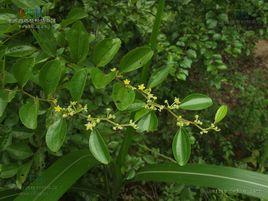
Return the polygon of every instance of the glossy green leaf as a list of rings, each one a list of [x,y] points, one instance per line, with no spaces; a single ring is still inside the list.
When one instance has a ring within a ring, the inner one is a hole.
[[[205,95],[201,94],[192,94],[183,99],[180,105],[180,108],[186,110],[200,110],[205,109],[211,106],[213,103],[211,99]]]
[[[125,55],[123,57],[121,60],[119,65],[122,72],[128,72],[133,71],[139,68],[144,66],[152,57],[153,56],[153,52],[150,47],[146,46],[142,46],[144,47],[139,47],[134,49],[130,51]]]
[[[111,81],[115,79],[116,75],[116,72],[111,72],[107,74],[104,74],[101,70],[97,68],[93,68],[91,71],[91,77],[93,85],[98,89],[105,88]]]
[[[43,29],[38,31],[32,31],[32,33],[35,38],[42,49],[47,55],[51,56],[55,56],[57,51],[57,41],[53,34],[52,29]]]
[[[136,176],[135,180],[140,181],[172,182],[175,182],[181,184],[192,185],[202,187],[207,187],[216,188],[236,193],[241,193],[243,194],[260,198],[268,198],[268,175],[258,173],[251,171],[235,168],[219,166],[212,165],[198,164],[187,165],[182,167],[176,164],[161,164],[159,165],[151,165],[147,166],[138,172]]]
[[[145,131],[148,132],[157,130],[158,124],[158,119],[154,111],[152,111],[150,112],[145,115],[139,120],[137,124],[138,128],[138,131],[141,132]]]
[[[18,170],[17,175],[16,184],[19,189],[23,188],[22,187],[22,184],[25,182],[30,171],[32,165],[32,161],[30,161],[26,163],[21,166],[20,167]]]
[[[37,127],[37,122],[39,106],[39,102],[38,99],[32,100],[31,98],[30,101],[29,101],[20,107],[19,111],[19,115],[20,119],[24,126],[30,129],[36,129]]]
[[[13,72],[14,76],[18,82],[22,87],[27,83],[30,78],[32,74],[32,70],[34,66],[34,62],[35,62],[34,58],[26,58],[18,60],[17,61],[13,66]]]
[[[150,112],[150,110],[145,108],[143,108],[141,109],[135,113],[134,120],[137,121],[141,119],[143,117]]]
[[[228,107],[225,105],[221,105],[223,106],[219,107],[215,115],[215,119],[214,123],[218,123],[223,120],[225,116],[226,116],[228,111]]]
[[[41,86],[44,90],[47,95],[48,95],[54,92],[56,89],[59,83],[61,77],[61,73],[63,68],[63,65],[61,61],[59,60],[51,60],[53,61],[48,61],[42,68],[39,74],[39,82]]]
[[[32,54],[36,51],[36,48],[33,47],[28,45],[18,45],[16,46],[10,47],[5,50],[5,54],[6,56],[15,57],[24,57],[28,56]]]
[[[100,162],[104,164],[108,164],[111,160],[111,157],[106,143],[101,135],[98,131],[99,130],[93,130],[90,135],[89,142],[89,147],[90,151],[95,158],[96,159]]]
[[[77,21],[66,34],[66,38],[68,42],[70,50],[70,54],[72,59],[77,62],[83,61],[87,56],[89,49],[90,36],[87,31],[86,31],[84,26],[81,21]]]
[[[130,112],[132,112],[137,111],[143,108],[144,108],[145,104],[146,106],[145,102],[142,101],[138,99],[134,99],[136,100],[126,109]]]
[[[87,78],[88,71],[86,70],[88,69],[83,69],[76,71],[72,78],[68,84],[68,90],[69,90],[73,100],[77,101],[80,100],[84,90]]]
[[[191,145],[190,141],[189,136],[186,129],[184,128],[180,128],[178,132],[176,134],[173,139],[172,147],[173,155],[176,160],[180,166],[186,165],[190,157],[191,151]]]
[[[122,84],[118,82],[113,85],[113,89],[112,96],[114,102],[117,108],[121,111],[125,110],[134,102],[135,98],[135,92],[131,89],[126,87]]]
[[[148,86],[151,88],[153,88],[160,84],[166,79],[169,74],[169,68],[165,66],[154,73],[152,75],[149,80]]]
[[[5,179],[13,177],[17,174],[19,166],[16,164],[0,164],[0,177],[1,179]]]
[[[69,26],[67,25],[74,23],[72,22],[76,22],[76,21],[84,18],[87,17],[87,12],[86,14],[85,9],[81,8],[73,8],[68,14],[66,19],[64,19],[61,23],[62,26]]]
[[[67,190],[83,175],[90,169],[99,164],[91,155],[88,150],[81,150],[79,151],[75,151],[66,155],[62,157],[41,174],[38,178],[25,189],[14,201],[58,201]],[[36,188],[37,186],[42,188]]]
[[[94,47],[92,56],[94,64],[98,67],[102,67],[109,63],[111,61],[118,51],[121,45],[121,42],[119,38],[114,38],[116,39],[105,39],[101,41]]]
[[[40,6],[41,2],[40,0],[12,0],[12,1],[18,8],[22,8],[26,9],[27,8],[34,9],[36,7]]]
[[[13,91],[4,89],[0,89],[0,117],[2,116],[5,110],[5,109],[9,102],[11,102],[14,97],[15,97],[16,91]]]
[[[49,149],[53,152],[58,152],[62,146],[64,142],[66,136],[67,130],[67,124],[65,119],[61,118],[60,118],[51,125],[48,128],[46,135],[46,143]]]
[[[26,144],[22,143],[18,143],[16,144],[12,144],[6,148],[7,152],[9,153],[11,157],[15,159],[22,160],[28,158],[33,155],[31,148]]]

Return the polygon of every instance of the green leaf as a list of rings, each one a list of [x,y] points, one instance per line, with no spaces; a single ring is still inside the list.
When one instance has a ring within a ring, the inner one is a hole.
[[[25,182],[30,171],[32,165],[32,161],[30,161],[26,163],[21,166],[20,167],[17,173],[17,177],[16,182],[17,187],[20,189],[22,188],[22,184]]]
[[[191,145],[190,141],[189,136],[186,129],[182,128],[180,128],[178,132],[176,134],[173,139],[172,148],[173,153],[174,157],[180,166],[184,166],[188,161],[190,157],[191,151]]]
[[[48,95],[54,92],[56,89],[59,83],[61,77],[61,73],[63,68],[63,65],[61,61],[59,60],[51,60],[53,61],[48,61],[42,68],[39,74],[39,82],[41,86],[44,90],[47,95]]]
[[[195,93],[197,94],[192,94],[183,99],[180,105],[180,108],[186,110],[200,110],[205,109],[211,106],[213,103],[211,99],[212,98],[206,97],[208,96],[201,94],[199,94]]]
[[[161,164],[159,165],[151,165],[147,166],[138,172],[135,179],[137,181],[145,181],[168,182],[175,182],[180,184],[193,185],[201,187],[207,187],[216,188],[236,193],[240,193],[260,198],[268,198],[268,175],[257,173],[251,171],[228,167],[218,166],[213,165],[197,164],[188,165],[181,167],[176,164]]]
[[[7,84],[12,84],[17,83],[17,81],[13,74],[9,73],[11,72],[5,71],[4,74],[5,74],[4,79],[4,83]]]
[[[149,80],[148,86],[150,87],[148,88],[153,88],[162,83],[167,77],[169,73],[169,68],[165,67],[162,68],[157,71],[153,73]]]
[[[8,165],[2,164],[4,165],[0,164],[0,177],[1,179],[5,179],[13,177],[16,175],[19,167],[17,164],[6,164]],[[0,199],[1,201],[1,196]]]
[[[84,9],[82,8],[73,8],[68,14],[67,18],[62,21],[61,24],[64,28],[64,26],[69,26],[67,25],[71,24],[76,21],[84,18],[88,16],[87,15]]]
[[[34,66],[35,59],[33,58],[25,58],[23,59],[17,60],[17,61],[13,66],[13,72],[14,76],[18,82],[22,87],[27,83],[30,78],[32,74],[32,70]]]
[[[148,113],[141,118],[137,124],[138,128],[138,131],[141,132],[145,131],[150,132],[148,131],[153,131],[157,130],[158,124],[158,119],[154,111],[152,111]]]
[[[72,59],[77,62],[81,62],[82,61],[87,57],[89,49],[90,37],[90,36],[85,29],[85,28],[81,21],[79,21],[74,24],[73,25],[71,29],[66,33],[66,38],[68,42],[70,50],[70,54]]]
[[[18,8],[22,8],[27,9],[27,8],[34,9],[36,7],[40,6],[41,3],[40,0],[12,0],[12,1]]]
[[[66,136],[67,130],[67,124],[65,119],[61,118],[60,118],[51,125],[48,128],[46,135],[46,143],[49,149],[53,152],[58,152],[62,146],[64,142]]]
[[[12,130],[12,137],[16,138],[20,140],[24,140],[29,138],[33,136],[34,134],[34,132],[29,132],[22,130]]]
[[[18,196],[14,201],[58,201],[67,190],[83,175],[90,169],[99,164],[91,155],[88,150],[81,150],[79,151],[75,151],[69,154],[62,157],[46,170]],[[36,188],[37,186],[42,188]]]
[[[118,51],[121,45],[121,40],[118,38],[114,38],[116,39],[105,39],[101,41],[94,47],[92,56],[94,64],[98,67],[102,67],[109,63],[111,61]]]
[[[24,57],[28,56],[32,54],[36,51],[36,48],[33,47],[28,45],[18,45],[16,46],[10,47],[5,50],[5,54],[6,56],[15,57]]]
[[[151,111],[147,109],[143,107],[143,108],[136,112],[134,118],[135,121],[137,121],[141,119],[143,117]]]
[[[37,127],[37,123],[39,107],[39,103],[38,99],[32,100],[32,99],[25,104],[20,107],[19,111],[19,115],[20,119],[24,126],[30,129],[36,129]]]
[[[4,89],[0,89],[0,117],[2,116],[5,110],[5,109],[9,102],[11,102],[14,97],[15,97],[16,91],[13,91]]]
[[[153,55],[153,52],[150,47],[146,46],[142,46],[144,47],[139,47],[134,49],[130,51],[125,55],[123,57],[121,60],[119,65],[122,72],[128,72],[133,71],[139,68],[144,66],[147,62],[149,62]]]
[[[135,92],[131,89],[126,87],[122,84],[118,82],[113,85],[112,97],[115,104],[117,108],[121,111],[125,110],[134,102],[135,98]]]
[[[134,112],[139,110],[143,108],[144,108],[145,104],[146,106],[145,102],[142,101],[138,99],[134,99],[136,100],[126,109],[130,112]]]
[[[99,132],[97,131],[99,130],[93,130],[90,135],[89,142],[89,147],[90,151],[95,158],[96,159],[100,162],[104,164],[108,164],[111,160],[111,157],[107,146],[106,143]]]
[[[32,32],[32,33],[35,38],[42,49],[47,55],[51,56],[55,56],[57,52],[57,41],[53,34],[52,29],[44,29],[42,30],[37,31],[39,32],[33,31]]]
[[[192,59],[196,59],[197,57],[196,51],[191,49],[187,50],[187,56]]]
[[[111,72],[107,74],[104,74],[101,70],[97,68],[93,68],[91,71],[91,77],[93,85],[98,89],[105,88],[111,81],[115,79],[116,75],[116,72]]]
[[[1,9],[0,12],[1,12],[0,15],[0,24],[4,24],[9,23],[9,21],[17,18],[16,14],[9,11],[10,10]]]
[[[184,68],[190,68],[192,64],[192,60],[186,57],[185,56],[183,60],[180,65],[180,66]]]
[[[6,149],[8,153],[9,153],[12,158],[20,160],[23,160],[30,157],[33,154],[31,149],[27,144],[21,143],[17,143],[19,144],[13,144],[7,147]]]
[[[214,123],[218,123],[223,120],[225,116],[226,116],[228,111],[228,107],[225,105],[221,105],[223,106],[219,107],[215,115],[215,119]]]
[[[85,69],[78,70],[77,73],[76,71],[72,78],[68,84],[68,90],[69,90],[73,100],[77,101],[80,100],[84,90],[87,78],[87,73],[88,73],[87,69],[83,68]]]

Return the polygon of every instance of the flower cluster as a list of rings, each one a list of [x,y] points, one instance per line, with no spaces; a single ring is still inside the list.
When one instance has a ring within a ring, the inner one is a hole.
[[[191,125],[193,125],[200,129],[200,134],[206,134],[209,130],[220,131],[220,129],[212,123],[209,127],[205,128],[201,127],[203,124],[198,115],[195,115],[195,119],[192,121],[185,119],[180,115],[175,112],[180,109],[181,102],[179,98],[175,97],[173,103],[169,104],[168,100],[164,100],[164,105],[156,103],[157,98],[152,92],[151,88],[146,88],[144,84],[137,85],[137,87],[132,85],[130,80],[125,79],[121,82],[127,87],[138,92],[146,99],[146,103],[144,107],[149,110],[160,111],[165,110],[169,112],[173,116],[176,118],[176,125],[180,127]],[[51,101],[54,105],[55,112],[61,113],[64,118],[71,117],[77,114],[81,116],[87,120],[85,124],[86,130],[93,130],[97,125],[99,123],[103,121],[108,123],[112,125],[113,130],[121,130],[125,127],[131,127],[135,129],[139,129],[135,121],[131,120],[127,123],[122,124],[115,122],[116,116],[110,113],[111,109],[107,108],[106,116],[94,117],[90,114],[82,114],[88,112],[87,105],[84,106],[76,102],[70,102],[69,107],[63,108],[57,104],[57,100],[55,99]],[[118,79],[123,77],[117,69],[113,68],[111,71],[116,73]]]
[[[179,109],[179,106],[181,102],[180,102],[179,98],[175,97],[174,100],[174,101],[170,106],[167,99],[166,101],[165,99],[165,104],[166,104],[168,109],[172,110]]]
[[[197,125],[202,125],[204,123],[200,121],[199,116],[200,115],[195,115],[195,118],[194,123],[199,124]]]
[[[123,80],[124,85],[129,88],[133,90],[135,90],[142,94],[146,99],[146,105],[144,106],[146,109],[153,110],[157,110],[161,112],[165,107],[166,106],[162,105],[156,103],[157,97],[153,94],[151,92],[151,88],[146,88],[144,84],[140,84],[136,87],[131,85],[129,80],[128,79],[124,79],[126,80]]]
[[[87,123],[85,124],[86,128],[86,130],[93,130],[94,126],[95,128],[97,124],[100,123],[101,120],[98,118],[94,118],[90,115],[88,115],[87,118]]]
[[[116,118],[116,116],[112,114],[110,114],[110,109],[107,109],[107,113],[105,117],[94,117],[90,114],[85,115],[84,113],[88,112],[87,105],[84,105],[84,106],[76,102],[70,102],[70,104],[65,108],[57,104],[57,100],[56,99],[52,101],[55,106],[54,107],[54,111],[58,113],[61,113],[63,118],[72,117],[75,115],[78,115],[84,118],[86,118],[87,122],[86,121],[85,126],[86,130],[93,130],[97,125],[99,123],[102,121],[108,122],[109,123],[113,125],[113,129],[116,130],[121,130],[125,127],[131,127],[135,129],[139,128],[138,127],[133,120],[130,120],[128,124],[120,124],[114,121]]]
[[[65,118],[74,116],[74,115],[79,113],[82,112],[87,112],[87,105],[83,106],[80,104],[79,104],[75,101],[71,101],[68,107],[66,108],[62,108],[62,107],[58,105],[54,106],[55,113],[56,112],[61,112],[63,117]],[[52,101],[55,103],[57,103],[57,100]]]
[[[190,121],[183,119],[181,115],[178,115],[177,117],[177,121],[176,125],[180,127],[183,127],[184,125],[188,126],[190,123]]]
[[[156,102],[157,98],[154,94],[151,93],[151,88],[146,88],[144,84],[140,84],[136,87],[131,85],[131,84],[130,80],[124,78],[123,82],[125,86],[133,90],[135,90],[142,94],[146,101],[144,108],[161,112],[162,110],[166,110],[173,115],[176,119],[176,125],[180,127],[187,126],[191,124],[195,126],[201,130],[200,133],[203,134],[208,133],[209,130],[220,131],[218,127],[213,124],[206,128],[200,127],[204,124],[200,120],[198,115],[195,115],[195,120],[193,121],[188,120],[184,119],[181,115],[176,114],[173,110],[179,110],[181,102],[179,98],[175,97],[173,103],[170,105],[167,99],[164,101],[165,105],[159,104]]]

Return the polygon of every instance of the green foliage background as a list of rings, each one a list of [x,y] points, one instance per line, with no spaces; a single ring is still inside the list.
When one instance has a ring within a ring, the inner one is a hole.
[[[98,61],[87,58],[88,52],[81,52],[77,55],[68,50],[74,35],[87,31],[90,36],[85,38],[81,45],[90,44],[86,48],[92,55],[98,41],[109,38],[120,38],[121,48],[115,57],[108,58],[106,63],[102,60],[109,69],[117,67],[121,58],[132,49],[148,44],[153,46],[154,55],[148,66],[148,77],[144,76],[141,68],[127,75],[137,83],[150,84],[150,77],[157,73],[159,69],[168,69],[168,75],[153,89],[160,102],[167,100],[171,102],[177,97],[183,98],[189,94],[198,92],[209,95],[215,102],[211,108],[201,112],[202,119],[213,119],[217,108],[225,103],[229,107],[228,117],[220,124],[221,132],[200,135],[197,128],[188,128],[192,147],[191,157],[189,163],[212,164],[243,168],[267,174],[268,162],[268,117],[267,108],[268,100],[267,67],[253,56],[253,50],[258,39],[267,39],[268,3],[263,0],[214,1],[210,0],[201,0],[166,1],[156,45],[149,43],[156,17],[158,2],[149,0],[116,1],[112,0],[52,1],[41,1],[42,6],[49,10],[49,17],[57,19],[52,28],[25,29],[9,22],[15,18],[19,18],[18,9],[38,1],[30,1],[20,0],[16,1],[2,0],[0,4],[0,31],[1,87],[10,89],[21,88],[35,96],[43,97],[56,91],[56,97],[61,105],[65,105],[73,98],[88,106],[88,110],[95,113],[106,113],[103,108],[111,107],[122,122],[133,114],[116,110],[111,96],[112,86],[104,83],[93,83],[84,77],[86,73],[82,71],[77,79],[82,82],[85,87],[83,94],[76,93],[77,89],[71,89],[68,84],[78,68],[83,67],[91,68]],[[63,144],[56,144],[49,150],[44,140],[48,126],[58,118],[47,104],[32,100],[24,93],[13,94],[9,92],[8,97],[1,89],[0,96],[1,104],[10,102],[1,115],[0,120],[0,157],[1,189],[23,189],[38,177],[48,167],[64,154],[83,148],[88,147],[88,133],[84,128],[84,121],[78,117],[68,121],[68,137]],[[101,195],[106,191],[111,194],[111,188],[119,191],[118,200],[229,200],[258,200],[247,196],[213,189],[187,186],[178,184],[135,183],[126,183],[123,189],[118,190],[113,182],[107,184],[107,180],[117,180],[103,166],[99,166],[81,177],[79,181],[65,194],[62,200],[107,200]],[[177,129],[176,123],[171,120],[170,114],[163,112],[158,115],[158,129],[152,132],[135,135],[124,165],[120,170],[127,179],[131,179],[142,166],[167,161],[161,154],[172,157],[171,143]],[[37,78],[46,61],[55,62],[58,57],[68,61],[71,66],[63,70],[64,77],[57,81],[61,85],[56,89],[48,79],[57,74],[51,63],[51,73],[43,81]],[[123,132],[114,132],[111,128],[101,124],[99,129],[107,142],[112,157],[117,156],[123,140]],[[31,59],[23,60],[26,55],[35,60],[35,65],[32,70],[33,74],[28,76],[21,62],[28,62],[26,66],[31,66]],[[28,178],[19,177],[18,170],[23,165]],[[26,119],[38,111],[38,123]],[[21,105],[26,106],[27,114],[22,114]],[[96,84],[105,85],[106,89],[97,89]],[[195,113],[182,113],[191,119]],[[21,72],[13,71],[14,67],[21,68]],[[20,46],[19,52],[11,48]],[[33,167],[27,172],[27,166]],[[84,28],[77,21],[82,21]],[[61,122],[62,127],[64,131],[64,123]],[[75,13],[72,17],[70,11]],[[110,71],[101,69],[106,73]],[[69,39],[64,34],[69,34]],[[26,80],[30,80],[26,85]]]

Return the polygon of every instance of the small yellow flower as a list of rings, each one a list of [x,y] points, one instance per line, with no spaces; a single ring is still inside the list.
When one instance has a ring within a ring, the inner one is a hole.
[[[58,99],[52,99],[52,103],[56,105],[58,101],[56,100]]]
[[[138,89],[142,91],[146,88],[145,87],[144,84],[140,84],[139,86],[138,84]]]
[[[174,101],[175,104],[180,104],[180,102],[179,98],[175,98]]]
[[[126,79],[123,81],[125,85],[129,85],[130,83],[131,82],[127,79]]]
[[[85,124],[86,128],[86,130],[92,130],[94,126],[93,126],[91,122],[87,122],[89,123]]]
[[[78,103],[75,101],[71,101],[70,104],[72,106],[74,106]]]
[[[75,112],[73,111],[72,110],[69,114],[70,116],[74,116]]]
[[[62,108],[58,105],[54,107],[54,110],[57,112],[61,112],[62,110]]]
[[[87,105],[84,105],[83,110],[85,112],[89,111],[88,110],[88,109]]]
[[[111,71],[113,72],[117,71],[117,68],[112,68]]]

